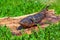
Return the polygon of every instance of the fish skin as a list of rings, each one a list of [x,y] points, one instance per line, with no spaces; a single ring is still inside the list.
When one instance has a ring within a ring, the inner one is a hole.
[[[44,19],[46,16],[46,12],[47,14],[48,8],[50,6],[48,6],[41,11],[34,15],[31,15],[21,20],[20,23],[23,27],[29,27],[39,24],[43,18]]]

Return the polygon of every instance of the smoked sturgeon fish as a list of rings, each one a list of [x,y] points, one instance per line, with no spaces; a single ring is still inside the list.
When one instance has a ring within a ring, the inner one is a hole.
[[[46,6],[44,9],[36,14],[28,16],[20,21],[21,26],[25,27],[26,28],[27,27],[28,28],[36,25],[40,23],[42,19],[44,19],[46,16],[46,12],[47,14],[48,8],[50,6]]]

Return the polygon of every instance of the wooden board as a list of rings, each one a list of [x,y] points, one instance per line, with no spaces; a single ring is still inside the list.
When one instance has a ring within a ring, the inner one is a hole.
[[[26,15],[15,17],[8,17],[0,18],[0,25],[6,25],[9,29],[10,27],[10,29],[12,33],[17,35],[21,35],[21,31],[20,28],[21,30],[20,26],[21,27],[19,23],[22,19],[28,16],[36,14],[38,12]],[[31,34],[31,32],[34,28],[37,32],[38,28],[38,27],[35,26],[35,27],[28,28],[24,29],[24,32],[28,34]],[[42,28],[49,26],[49,24],[43,24],[45,25],[40,25],[40,27],[44,27]],[[47,20],[45,19],[41,20],[43,21]],[[52,9],[52,11],[53,11],[53,10]]]

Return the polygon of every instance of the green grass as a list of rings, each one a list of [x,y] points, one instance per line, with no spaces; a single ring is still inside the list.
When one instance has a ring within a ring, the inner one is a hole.
[[[32,32],[32,34],[28,35],[29,34],[24,34],[24,32],[22,36],[13,36],[11,33],[9,28],[6,28],[6,26],[0,26],[0,40],[60,40],[60,23],[57,24],[50,24],[50,26],[49,26],[44,29],[42,29],[39,25],[38,28],[39,26],[39,31],[37,33],[34,29]]]
[[[41,0],[35,0],[37,1],[33,0],[0,0],[0,17],[9,17],[7,16],[12,17],[19,16],[28,14],[32,14],[31,13],[40,11],[44,6],[45,8],[45,6],[47,2],[48,3],[50,2],[48,1],[47,0],[46,3],[44,3],[45,1],[44,0],[41,2]],[[58,1],[54,0],[57,1],[49,4],[51,4],[50,8],[56,9],[54,10],[59,14],[60,7],[60,3],[59,0],[56,0]]]
[[[45,8],[47,2],[48,5],[49,1],[48,2],[44,0],[43,1],[39,0],[0,0],[0,18],[3,17],[12,17],[24,15],[33,13],[34,12],[38,12],[42,10],[44,6]],[[39,31],[38,32],[34,31],[33,31],[31,35],[24,34],[21,36],[12,36],[11,31],[10,33],[10,29],[6,28],[6,26],[0,26],[0,40],[60,40],[60,23],[58,24],[52,24],[43,30],[44,29],[39,28]],[[54,0],[57,2],[49,3],[52,5],[48,8],[50,9],[54,9],[57,15],[58,14],[59,16],[60,12],[60,0]],[[45,2],[46,2],[46,3],[45,4]]]
[[[11,16],[19,16],[32,13],[37,11],[41,9],[40,8],[42,7],[42,5],[38,0],[37,3],[33,0],[9,0],[3,1],[5,0],[0,0],[0,14],[1,16],[0,17]]]

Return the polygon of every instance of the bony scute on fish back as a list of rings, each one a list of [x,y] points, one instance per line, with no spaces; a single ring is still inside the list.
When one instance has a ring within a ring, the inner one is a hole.
[[[46,16],[48,9],[49,6],[46,6],[43,10],[37,13],[38,14],[31,15],[25,18],[20,21],[21,26],[26,27],[31,27],[40,23],[42,19],[44,19]]]

